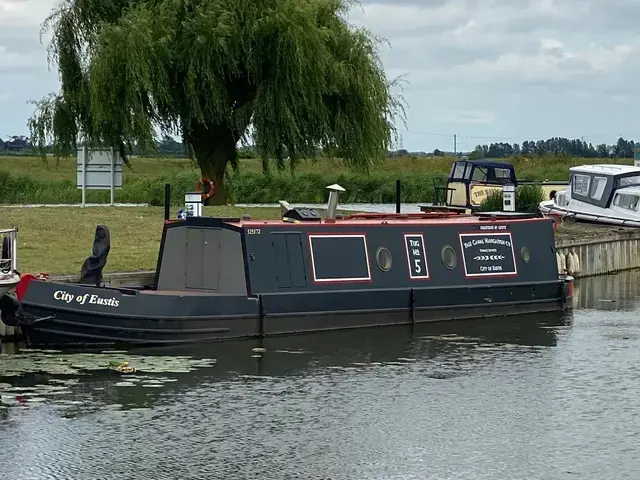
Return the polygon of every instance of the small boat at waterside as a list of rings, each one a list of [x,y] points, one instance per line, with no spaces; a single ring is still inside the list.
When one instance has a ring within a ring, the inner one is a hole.
[[[517,179],[515,167],[512,163],[487,159],[480,159],[476,160],[460,160],[453,163],[447,178],[434,177],[434,195],[435,203],[431,204],[420,205],[421,211],[478,211],[483,203],[492,193],[501,192],[506,184],[515,187],[527,185],[534,185],[540,188],[545,198],[553,199],[557,191],[567,189],[567,182],[547,181],[537,182]]]
[[[124,288],[100,284],[109,249],[109,231],[104,225],[97,228],[93,253],[83,266],[80,284],[58,283],[24,274],[19,290],[22,309],[41,320],[22,328],[30,345],[125,344],[171,345],[239,338],[251,338],[307,332],[420,323],[541,312],[558,312],[572,308],[573,277],[558,274],[552,220],[528,214],[494,213],[471,215],[451,212],[336,215],[338,186],[332,186],[327,214],[323,219],[316,211],[284,205],[282,220],[264,221],[241,218],[210,218],[197,216],[165,221],[154,283]]]
[[[603,165],[584,165],[570,168],[570,181],[567,189],[557,192],[554,199],[541,202],[539,206],[540,212],[546,215],[553,215],[587,222],[634,227],[640,227],[640,167],[625,165],[601,164]]]

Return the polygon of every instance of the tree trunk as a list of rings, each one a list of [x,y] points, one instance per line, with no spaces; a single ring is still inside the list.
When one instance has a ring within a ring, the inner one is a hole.
[[[215,186],[214,196],[204,203],[207,205],[225,205],[227,198],[224,183],[224,176],[227,164],[237,155],[236,140],[233,130],[225,125],[214,125],[194,124],[189,133],[189,140],[191,144],[203,178],[207,178],[213,181]]]

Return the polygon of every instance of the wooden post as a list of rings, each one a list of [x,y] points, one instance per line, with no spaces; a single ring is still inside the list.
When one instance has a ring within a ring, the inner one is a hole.
[[[82,146],[82,173],[81,171],[82,178],[82,207],[84,207],[86,203],[86,170],[87,158],[88,150],[86,146]]]
[[[115,152],[113,147],[112,146],[110,150],[111,154],[111,160],[110,164],[111,170],[110,195],[110,202],[111,206],[114,206],[115,194]]]
[[[397,178],[396,183],[396,191],[395,195],[396,211],[397,214],[401,213],[401,198],[400,200],[401,194],[401,180]]]
[[[168,183],[166,183],[165,186],[164,210],[164,217],[165,221],[169,220],[170,218],[171,193],[171,185]]]

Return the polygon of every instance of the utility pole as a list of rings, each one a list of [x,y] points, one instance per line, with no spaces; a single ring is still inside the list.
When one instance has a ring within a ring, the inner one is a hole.
[[[457,135],[455,134],[453,135],[454,149],[454,156],[457,156]]]

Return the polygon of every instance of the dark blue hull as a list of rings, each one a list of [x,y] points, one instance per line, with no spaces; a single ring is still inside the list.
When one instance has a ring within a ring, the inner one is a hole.
[[[34,281],[22,303],[25,311],[40,317],[55,316],[24,329],[30,345],[118,344],[141,345],[166,345],[189,344],[241,338],[255,338],[278,335],[369,327],[418,324],[430,322],[543,312],[561,311],[570,307],[572,299],[565,280],[525,284],[507,283],[448,288],[342,291],[289,294],[265,294],[256,298],[232,296],[175,294],[112,289]],[[92,297],[117,299],[118,308],[102,305],[79,305],[75,298]],[[45,303],[41,301],[63,290],[75,299],[65,305],[55,304],[53,300]]]

